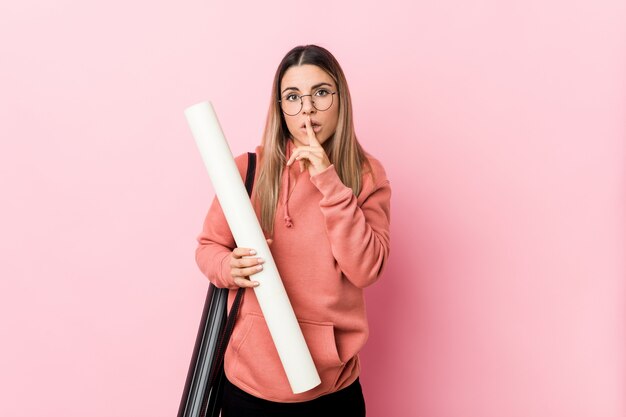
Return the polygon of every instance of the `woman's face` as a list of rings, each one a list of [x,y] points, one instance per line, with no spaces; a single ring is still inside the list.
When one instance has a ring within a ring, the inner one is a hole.
[[[339,108],[339,96],[336,94],[332,96],[332,104],[326,111],[319,111],[313,105],[312,100],[337,92],[337,86],[329,74],[317,66],[308,64],[299,66],[292,66],[284,73],[280,86],[280,94],[283,101],[288,99],[300,101],[294,96],[306,95],[302,100],[302,109],[298,114],[291,116],[283,113],[288,129],[296,146],[305,146],[309,145],[305,124],[306,117],[310,116],[313,130],[319,143],[322,144],[334,134],[338,122]]]

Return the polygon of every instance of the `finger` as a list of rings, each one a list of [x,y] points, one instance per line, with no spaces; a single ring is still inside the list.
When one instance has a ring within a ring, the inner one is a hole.
[[[231,271],[231,275],[234,277],[238,277],[242,278],[249,277],[263,270],[263,265],[256,265],[254,266],[242,268],[232,268]]]
[[[273,243],[273,239],[269,238],[271,239],[266,239],[266,240],[269,246],[270,245]]]
[[[252,257],[250,258],[243,258],[233,259],[231,262],[231,267],[234,268],[246,268],[251,267],[262,264],[266,261],[265,260],[261,258],[256,258]]]
[[[243,248],[237,247],[239,248],[235,248],[232,252],[232,256],[236,258],[240,258],[244,256],[252,256],[256,254],[256,250],[248,248]]]
[[[288,161],[287,162],[287,166],[289,166],[295,161],[298,156],[299,152],[297,148],[292,152],[292,153]]]
[[[311,158],[317,156],[309,147],[305,148],[301,148],[298,155],[295,160],[299,162],[300,173],[301,173],[308,169],[309,165],[313,163]]]
[[[305,122],[305,129],[306,127],[307,134],[309,141],[309,146],[321,146],[319,142],[316,137],[314,130],[313,130],[310,118],[310,115],[306,117]]]
[[[259,282],[255,281],[252,281],[246,278],[242,278],[236,277],[234,280],[235,284],[240,287],[247,288],[251,288],[259,286]]]
[[[288,161],[287,162],[287,166],[288,166],[294,163],[296,160],[304,150],[303,148],[295,148],[291,154]]]
[[[324,152],[322,148],[308,147],[300,149],[301,150],[296,158],[297,161],[304,160],[312,163],[317,160],[322,160]]]
[[[310,154],[311,154],[310,149],[307,145],[307,147],[301,147],[294,150],[287,163],[288,167],[296,161],[300,161],[300,160],[309,158]],[[302,164],[300,164],[301,169],[302,168]],[[306,168],[306,163],[305,166]]]

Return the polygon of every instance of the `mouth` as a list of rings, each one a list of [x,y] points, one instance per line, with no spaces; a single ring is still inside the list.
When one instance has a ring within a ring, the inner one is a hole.
[[[312,125],[312,129],[315,134],[316,134],[320,133],[322,128],[321,125]],[[302,126],[301,131],[305,136],[308,135],[306,128],[307,127],[303,127]]]
[[[311,120],[311,125],[314,130],[317,127],[321,127],[321,125],[317,122],[313,120]],[[302,130],[303,129],[306,129],[306,124],[303,122],[301,125]]]

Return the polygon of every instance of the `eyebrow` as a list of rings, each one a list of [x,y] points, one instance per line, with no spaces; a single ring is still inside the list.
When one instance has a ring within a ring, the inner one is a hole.
[[[313,85],[311,88],[311,90],[313,90],[320,87],[325,85],[331,87],[332,87],[332,85],[328,83],[324,82]],[[281,94],[285,93],[286,91],[290,90],[301,91],[296,87],[288,87],[284,89]]]

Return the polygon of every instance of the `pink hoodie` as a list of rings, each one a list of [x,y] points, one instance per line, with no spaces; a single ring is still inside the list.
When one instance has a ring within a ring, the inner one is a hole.
[[[283,171],[283,180],[275,220],[273,242],[270,248],[305,338],[322,381],[320,385],[304,393],[293,395],[253,290],[247,289],[225,357],[225,373],[230,381],[243,390],[257,397],[276,402],[295,402],[306,401],[341,389],[353,383],[360,373],[359,352],[367,340],[368,330],[363,288],[375,282],[381,273],[389,254],[390,186],[382,165],[368,154],[372,172],[364,172],[362,189],[358,198],[341,181],[333,165],[311,177],[306,169],[300,174],[298,162]],[[218,287],[237,288],[230,273],[230,255],[235,243],[218,201],[214,199],[197,242],[196,261],[202,272]],[[235,158],[243,179],[247,166],[247,154]],[[293,143],[288,141],[287,158],[293,148]],[[235,291],[230,292],[229,307],[233,301]],[[257,147],[257,156],[262,158],[262,147]],[[258,179],[260,159],[255,174]],[[254,197],[252,201],[259,214]]]

